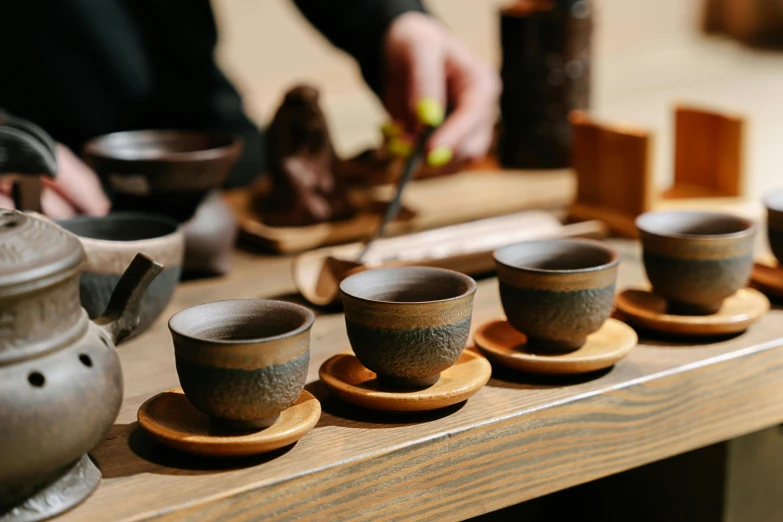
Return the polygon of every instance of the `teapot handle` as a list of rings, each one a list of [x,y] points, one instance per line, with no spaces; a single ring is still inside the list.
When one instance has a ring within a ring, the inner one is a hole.
[[[139,317],[143,298],[147,289],[152,282],[163,269],[163,265],[142,254],[138,253],[120,278],[115,287],[105,311],[95,322],[100,327],[113,339],[115,346],[120,344],[132,333],[139,323]]]
[[[28,210],[40,212],[40,199],[42,187],[40,175],[54,177],[57,171],[56,144],[40,127],[28,121],[0,111],[0,175],[10,175],[13,180],[13,197],[16,209],[22,211]]]

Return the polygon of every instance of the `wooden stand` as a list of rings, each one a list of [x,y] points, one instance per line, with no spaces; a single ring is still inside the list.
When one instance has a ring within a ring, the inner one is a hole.
[[[651,149],[652,134],[644,130],[597,123],[581,112],[574,112],[571,117],[574,141],[573,168],[577,175],[577,197],[568,215],[575,220],[585,220],[596,219],[606,222],[613,232],[628,237],[636,237],[635,217],[652,209]]]
[[[391,412],[422,412],[440,409],[465,401],[475,394],[489,381],[492,371],[490,363],[483,357],[467,348],[455,364],[442,372],[439,379],[431,386],[420,389],[397,389],[384,386],[378,379],[376,374],[363,366],[353,354],[338,354],[325,361],[319,370],[319,376],[322,382],[337,396],[348,403],[368,409]]]
[[[783,45],[783,11],[779,0],[706,0],[703,18],[703,27],[706,33],[723,33],[745,44],[756,46],[779,48]]]
[[[662,194],[655,195],[651,171],[652,134],[646,130],[616,125],[597,123],[581,112],[572,112],[571,119],[574,130],[573,170],[577,173],[577,197],[569,213],[572,220],[594,219],[604,221],[616,234],[633,238],[637,237],[635,220],[640,214],[661,207],[676,207],[680,204],[725,210],[740,205],[744,194],[743,163],[744,119],[724,113],[679,106],[675,110],[675,142],[674,185]]]
[[[587,337],[587,342],[577,350],[567,353],[548,353],[528,347],[526,336],[512,327],[507,320],[496,320],[483,324],[475,334],[476,347],[492,362],[521,372],[540,374],[563,375],[590,373],[610,367],[627,355],[638,342],[637,334],[631,327],[615,319],[609,318],[600,329]]]
[[[743,193],[743,154],[744,122],[743,118],[723,113],[682,106],[677,106],[675,110],[675,138],[674,185],[663,194],[663,198],[700,198],[741,197]]]

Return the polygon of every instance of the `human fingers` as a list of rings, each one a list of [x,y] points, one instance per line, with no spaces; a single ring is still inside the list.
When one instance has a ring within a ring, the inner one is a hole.
[[[44,187],[41,196],[41,208],[44,214],[49,217],[56,220],[61,219],[66,219],[74,216],[78,214],[78,210],[68,201],[57,192],[48,187]]]
[[[69,149],[58,143],[57,148],[58,172],[54,180],[44,178],[44,185],[59,195],[60,199],[66,201],[70,207],[89,215],[102,216],[108,213],[111,205],[101,186],[100,181],[94,171],[83,162]]]

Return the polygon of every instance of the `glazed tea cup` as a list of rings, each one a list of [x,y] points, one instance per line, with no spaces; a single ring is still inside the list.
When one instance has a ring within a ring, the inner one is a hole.
[[[768,194],[764,199],[765,206],[767,211],[767,232],[769,245],[772,252],[780,264],[783,259],[783,189],[778,189]]]
[[[103,217],[83,216],[57,221],[58,225],[78,237],[86,253],[86,259],[83,271],[80,276],[80,299],[90,318],[95,319],[105,310],[115,286],[137,253],[142,253],[164,265],[164,269],[149,287],[143,299],[139,323],[132,336],[142,333],[159,317],[169,302],[180,279],[184,252],[184,235],[176,222],[162,216],[132,212],[116,212]]]
[[[300,396],[307,376],[310,353],[310,331],[315,318],[313,312],[302,306],[286,302],[258,299],[240,299],[206,303],[185,309],[173,315],[169,321],[169,328],[174,342],[176,368],[184,394],[194,407],[211,417],[213,423],[223,428],[237,430],[255,430],[272,425],[281,412],[293,404]]]
[[[588,335],[598,330],[609,317],[613,309],[616,278],[620,255],[610,247],[596,241],[572,239],[551,239],[516,243],[497,249],[494,253],[502,305],[510,325],[526,335],[529,346],[548,352],[569,352],[580,348],[586,341]]]
[[[426,387],[438,381],[441,372],[452,366],[461,355],[467,342],[471,323],[473,300],[477,285],[471,277],[451,270],[426,267],[397,267],[365,271],[350,276],[341,282],[340,287],[348,336],[354,352],[361,364],[377,374],[380,381],[390,386],[409,388]]]
[[[661,211],[642,214],[636,221],[643,249],[643,259],[647,276],[655,293],[667,300],[669,313],[688,315],[708,315],[718,311],[724,300],[746,285],[751,273],[753,262],[753,245],[757,226],[750,220],[729,214],[699,211]]]

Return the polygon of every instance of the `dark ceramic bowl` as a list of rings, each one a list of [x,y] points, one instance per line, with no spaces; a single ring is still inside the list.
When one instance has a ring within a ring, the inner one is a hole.
[[[783,262],[783,231],[783,189],[779,189],[768,194],[764,199],[765,206],[767,210],[767,232],[769,245],[771,250],[779,263]]]
[[[227,133],[166,130],[144,130],[113,133],[90,140],[84,147],[84,155],[87,162],[98,174],[113,195],[113,208],[119,210],[137,210],[162,214],[180,221],[189,219],[207,193],[223,183],[239,158],[243,145],[242,138]]]
[[[473,279],[463,274],[445,269],[422,267],[400,267],[364,271],[346,278],[340,285],[348,335],[353,350],[362,365],[376,373],[379,379],[389,385],[410,388],[423,387],[435,383],[442,371],[452,366],[462,353],[467,342],[471,322],[473,298],[478,285]]]
[[[80,301],[91,319],[99,317],[105,310],[115,286],[138,252],[164,265],[164,269],[150,285],[143,299],[139,323],[132,337],[144,332],[161,314],[169,302],[180,279],[184,249],[184,235],[177,223],[161,216],[139,213],[119,212],[103,217],[81,216],[59,221],[59,226],[79,237],[86,254],[86,260],[80,278]]]
[[[254,299],[211,302],[186,309],[172,316],[169,325],[175,348],[176,368],[183,391],[193,406],[209,416],[222,427],[239,430],[250,430],[266,427],[274,423],[280,412],[292,405],[299,397],[303,389],[308,371],[310,353],[310,331],[315,318],[311,311],[299,305],[278,301]]]
[[[596,241],[572,239],[554,239],[516,243],[498,249],[494,253],[502,305],[508,320],[514,328],[526,335],[529,344],[543,351],[566,352],[576,350],[584,344],[588,335],[598,330],[609,317],[613,309],[616,278],[620,255],[608,246]]]
[[[670,313],[689,315],[707,315],[719,310],[724,299],[732,295],[747,284],[753,266],[753,245],[757,226],[750,220],[729,214],[697,211],[662,211],[643,214],[636,221],[642,244],[645,270],[654,292],[667,300]]]

